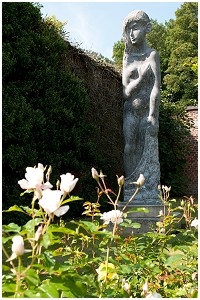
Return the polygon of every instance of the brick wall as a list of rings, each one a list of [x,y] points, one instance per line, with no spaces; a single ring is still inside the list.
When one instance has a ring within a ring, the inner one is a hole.
[[[185,172],[186,172],[188,179],[187,193],[190,195],[197,195],[198,193],[198,107],[196,106],[188,106],[187,109],[187,114],[191,121],[190,135],[186,140],[190,147],[189,148],[189,153],[187,156],[187,160]]]
[[[63,60],[63,64],[66,70],[70,70],[72,72],[82,80],[87,90],[89,98],[89,105],[86,116],[88,123],[93,124],[97,127],[97,131],[93,137],[102,155],[109,160],[109,167],[113,170],[113,174],[123,175],[123,139],[122,128],[123,122],[122,118],[123,116],[122,83],[121,74],[114,69],[111,65],[100,63],[88,55],[82,50],[72,46],[69,43],[69,48]],[[104,169],[104,165],[99,167]]]

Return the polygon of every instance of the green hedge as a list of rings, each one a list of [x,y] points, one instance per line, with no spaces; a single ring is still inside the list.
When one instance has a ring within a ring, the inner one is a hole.
[[[57,30],[42,19],[39,6],[31,3],[13,3],[6,2],[2,4],[3,20],[3,103],[3,209],[7,208],[16,201],[20,191],[17,181],[23,178],[26,166],[34,166],[39,162],[47,165],[51,164],[56,176],[51,178],[54,188],[57,180],[62,173],[71,172],[77,177],[85,179],[90,177],[90,168],[97,159],[96,147],[89,138],[95,133],[95,127],[87,123],[86,118],[88,99],[88,95],[82,82],[74,75],[63,70],[62,65],[62,58],[67,49],[67,44]],[[75,206],[73,212],[78,213]]]

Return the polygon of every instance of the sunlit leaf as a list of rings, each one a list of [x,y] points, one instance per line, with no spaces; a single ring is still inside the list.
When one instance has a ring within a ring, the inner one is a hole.
[[[27,284],[31,287],[37,286],[39,284],[40,280],[39,276],[38,275],[35,271],[36,270],[30,269],[28,270],[27,270],[25,278]]]
[[[42,237],[41,241],[40,242],[41,246],[44,246],[47,250],[48,246],[52,243],[51,242],[49,234],[44,234]]]
[[[74,235],[75,233],[75,231],[69,228],[63,227],[58,226],[58,225],[53,224],[49,226],[47,232],[48,233],[57,232],[65,234],[69,234]]]
[[[14,283],[6,283],[2,285],[2,293],[6,292],[10,293],[11,291],[14,295],[14,293],[16,289],[16,284]]]
[[[84,221],[80,221],[80,223],[79,223],[81,227],[82,227],[87,231],[91,232],[92,233],[96,231],[98,231],[99,227],[93,223],[92,222]]]
[[[34,190],[30,190],[32,189],[28,190],[23,191],[25,192],[20,193],[20,196],[24,196],[22,195],[27,194],[34,192]]]
[[[9,212],[16,211],[25,213],[24,210],[17,205],[15,205],[11,207],[7,210],[2,211],[4,212]]]
[[[171,266],[171,267],[176,264],[179,264],[182,260],[184,257],[184,255],[182,254],[175,254],[167,258],[166,262],[164,263],[167,265]]]
[[[26,290],[24,294],[27,298],[46,298],[46,293],[44,293],[41,291],[36,290],[32,290],[28,289],[30,290]]]
[[[34,218],[36,219],[32,219],[27,222],[22,228],[22,230],[27,230],[28,232],[32,231],[35,227],[36,226],[40,224],[43,219],[41,218]]]
[[[132,223],[131,226],[136,229],[139,229],[141,226],[141,224],[139,223]]]
[[[41,290],[45,295],[45,297],[52,298],[59,298],[59,294],[58,290],[55,287],[55,286],[48,282],[48,283],[43,284],[37,288],[39,288],[39,290]]]
[[[144,207],[135,207],[131,208],[131,209],[127,211],[127,213],[136,212],[138,212],[149,213],[149,209],[148,209]]]
[[[67,203],[79,200],[83,200],[84,199],[77,196],[71,196],[71,197],[67,199],[62,202],[62,205],[66,203]]]
[[[7,225],[2,225],[2,230],[5,232],[15,232],[19,233],[21,229],[21,227],[14,223],[11,223]]]

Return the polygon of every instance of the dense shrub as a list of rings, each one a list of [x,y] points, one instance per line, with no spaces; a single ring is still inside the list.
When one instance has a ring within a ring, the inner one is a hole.
[[[67,51],[67,44],[56,28],[51,26],[42,19],[39,6],[28,3],[11,3],[7,2],[2,5],[3,18],[3,115],[3,208],[8,207],[8,196],[12,203],[12,195],[16,194],[17,180],[21,179],[22,173],[27,165],[33,166],[39,161],[48,164],[51,156],[52,167],[60,174],[65,173],[70,170],[83,178],[88,176],[85,174],[86,166],[97,157],[94,144],[87,138],[95,133],[94,128],[86,122],[85,114],[87,109],[88,99],[87,93],[82,82],[74,75],[63,70],[61,63],[63,54]],[[54,182],[60,178],[53,178]]]

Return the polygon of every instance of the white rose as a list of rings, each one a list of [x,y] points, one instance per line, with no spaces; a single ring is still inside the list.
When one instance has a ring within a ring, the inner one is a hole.
[[[61,201],[62,191],[58,190],[53,190],[47,189],[42,192],[42,198],[38,201],[39,204],[48,214],[49,215],[53,213],[55,215],[59,217],[60,216],[64,214],[68,211],[69,207],[68,205],[64,206],[61,207]]]
[[[198,219],[196,217],[191,223],[191,227],[194,227],[198,229]]]
[[[20,256],[24,254],[25,251],[24,246],[24,242],[22,237],[20,236],[14,236],[12,240],[13,241],[12,248],[12,252],[16,254],[16,256]]]
[[[91,171],[93,179],[96,179],[94,180],[99,181],[99,175],[96,169],[94,168],[92,168]]]
[[[14,236],[12,240],[13,244],[12,245],[12,255],[6,260],[9,261],[10,261],[14,259],[19,256],[23,255],[24,253],[29,251],[30,250],[25,250],[24,246],[24,242],[22,237],[20,236]]]
[[[122,215],[124,214],[119,210],[111,210],[113,211],[106,212],[102,214],[101,219],[103,219],[104,223],[105,224],[109,224],[109,222],[112,222],[114,225],[115,221],[118,225],[119,224],[123,222]]]
[[[43,165],[39,163],[37,168],[27,167],[26,169],[25,178],[27,179],[23,179],[19,181],[18,182],[18,183],[22,189],[35,189],[36,187],[41,185],[43,181],[44,173],[44,169]]]
[[[60,188],[63,193],[66,192],[66,193],[70,193],[74,188],[78,180],[78,178],[74,179],[74,175],[71,174],[71,173],[68,173],[64,174],[60,176],[61,178]]]
[[[138,177],[137,183],[138,187],[140,187],[144,184],[145,180],[145,178],[143,174],[140,174],[139,179]]]

